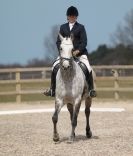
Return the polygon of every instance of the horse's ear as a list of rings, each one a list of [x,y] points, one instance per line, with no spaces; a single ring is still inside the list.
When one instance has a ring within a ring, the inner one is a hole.
[[[71,40],[74,41],[74,34],[72,32],[70,35]]]
[[[62,42],[64,38],[64,37],[59,33],[59,37]]]

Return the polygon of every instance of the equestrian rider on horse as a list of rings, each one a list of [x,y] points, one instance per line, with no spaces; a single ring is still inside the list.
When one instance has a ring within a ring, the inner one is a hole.
[[[59,33],[64,37],[69,37],[72,35],[74,39],[73,40],[73,44],[74,48],[72,52],[73,54],[73,56],[77,57],[80,63],[79,64],[84,72],[86,77],[86,81],[88,85],[88,93],[91,98],[96,97],[96,92],[94,89],[93,77],[92,73],[92,69],[89,63],[88,57],[88,53],[86,48],[87,44],[87,37],[85,29],[83,25],[78,23],[77,20],[78,15],[78,11],[76,7],[72,6],[68,8],[66,13],[67,17],[68,23],[66,23],[60,26],[60,31]],[[54,61],[53,68],[51,76],[51,85],[50,89],[45,90],[44,95],[49,96],[55,97],[56,79],[56,75],[59,68],[60,57],[59,59],[59,56],[55,62]],[[58,50],[60,51],[60,47],[61,41],[58,35],[57,40],[57,42],[56,42]]]

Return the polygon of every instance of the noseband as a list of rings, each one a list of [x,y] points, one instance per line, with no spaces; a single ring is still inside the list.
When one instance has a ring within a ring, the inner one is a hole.
[[[60,57],[60,59],[66,61],[64,60],[70,61],[74,58],[72,57],[70,58]]]

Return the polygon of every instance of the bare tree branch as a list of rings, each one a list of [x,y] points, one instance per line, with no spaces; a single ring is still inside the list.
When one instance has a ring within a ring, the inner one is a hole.
[[[133,8],[125,17],[123,24],[119,24],[119,26],[117,28],[115,33],[111,36],[111,40],[114,45],[122,44],[126,46],[133,46]]]
[[[56,46],[56,42],[59,30],[59,26],[57,25],[53,26],[52,29],[51,34],[47,37],[46,37],[44,41],[44,45],[47,51],[45,53],[45,59],[48,59],[53,61],[57,56],[58,55],[58,51]]]

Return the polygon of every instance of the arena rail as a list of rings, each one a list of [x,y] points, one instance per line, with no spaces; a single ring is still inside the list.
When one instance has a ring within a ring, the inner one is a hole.
[[[4,69],[0,69],[0,74],[3,73],[15,73],[15,79],[11,80],[0,80],[0,85],[3,84],[15,84],[16,88],[16,90],[12,91],[0,91],[0,96],[7,95],[15,95],[16,97],[16,103],[21,103],[21,96],[25,94],[42,94],[42,90],[23,90],[21,89],[21,85],[24,83],[34,83],[48,81],[50,80],[47,78],[46,77],[46,73],[47,71],[51,71],[51,68],[47,67],[42,67],[40,68],[22,68]],[[112,76],[104,77],[106,76],[94,76],[95,78],[95,82],[94,80],[95,86],[97,91],[103,92],[111,92],[111,90],[114,94],[114,98],[115,100],[119,100],[119,92],[133,92],[133,87],[129,87],[123,88],[119,86],[119,81],[123,80],[124,81],[131,81],[133,80],[133,76],[120,77],[118,73],[118,70],[123,69],[129,69],[133,70],[133,65],[127,65],[122,66],[118,65],[119,66],[93,66],[94,71],[97,70],[106,69],[110,69],[112,72]],[[42,78],[36,79],[21,79],[20,76],[21,78],[20,74],[23,72],[37,72],[39,71],[43,73],[43,74]],[[113,81],[114,85],[113,87],[97,87],[96,84],[97,81]]]

